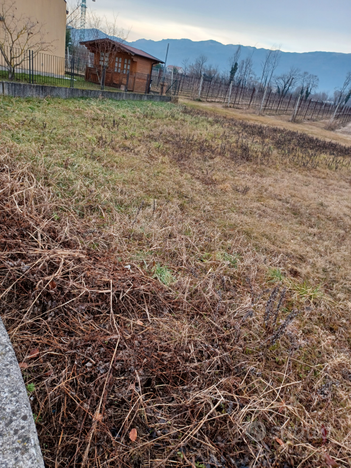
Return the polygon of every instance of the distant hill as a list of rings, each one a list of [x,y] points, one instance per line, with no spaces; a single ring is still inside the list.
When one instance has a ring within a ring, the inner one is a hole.
[[[233,55],[237,47],[236,45],[225,45],[212,40],[195,42],[188,39],[152,41],[153,40],[140,39],[129,44],[145,51],[163,60],[164,60],[167,46],[169,42],[169,53],[167,63],[181,66],[183,59],[188,58],[192,61],[202,54],[207,56],[208,62],[213,65],[218,65],[222,71],[229,69],[229,60]],[[282,52],[280,62],[277,71],[278,74],[288,70],[292,66],[297,67],[304,71],[315,74],[320,78],[319,87],[320,91],[332,92],[343,83],[346,73],[351,70],[351,54],[324,52],[292,53],[286,52]],[[245,58],[253,53],[252,60],[253,59],[255,73],[259,75],[262,63],[267,49],[258,49],[254,47],[242,47],[241,59]]]
[[[166,39],[159,41],[140,39],[127,44],[145,51],[153,55],[162,60],[165,59],[167,44],[169,44],[169,52],[167,64],[181,66],[184,59],[189,58],[190,62],[195,60],[199,55],[205,55],[208,59],[208,64],[217,65],[221,71],[229,70],[229,60],[233,55],[238,45],[225,45],[219,42],[213,40],[203,41],[194,41],[187,39]],[[280,62],[277,71],[278,74],[285,72],[292,66],[298,67],[303,71],[315,74],[319,77],[319,86],[318,90],[331,93],[343,83],[346,73],[351,70],[351,54],[336,53],[330,52],[316,52],[298,53],[282,52]],[[243,46],[240,59],[243,59],[252,54],[255,74],[260,75],[261,65],[267,49],[258,49],[254,47]],[[86,40],[96,36],[96,31],[86,30]]]

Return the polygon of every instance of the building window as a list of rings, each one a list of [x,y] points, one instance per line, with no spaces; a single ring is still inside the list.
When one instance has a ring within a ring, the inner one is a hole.
[[[115,62],[115,72],[121,73],[119,72],[121,72],[122,62],[122,58],[120,57],[116,57]]]
[[[100,66],[104,66],[107,67],[109,62],[109,53],[107,52],[101,52],[100,55]]]
[[[123,72],[125,74],[129,72],[130,72],[130,68],[131,60],[129,59],[124,59],[124,63]]]

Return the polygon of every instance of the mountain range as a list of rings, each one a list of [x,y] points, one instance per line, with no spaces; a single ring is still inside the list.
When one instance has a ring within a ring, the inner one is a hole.
[[[201,41],[193,41],[189,39],[165,39],[158,41],[140,39],[132,42],[127,42],[127,44],[142,50],[164,61],[168,43],[169,51],[166,65],[182,66],[183,59],[189,59],[189,64],[201,55],[205,55],[208,59],[207,63],[218,67],[221,72],[230,70],[230,60],[238,46],[230,44],[226,45],[213,40]],[[318,91],[324,91],[330,94],[343,84],[347,72],[351,70],[351,54],[317,51],[304,53],[288,52],[281,52],[279,64],[276,71],[277,75],[286,72],[293,66],[319,77],[319,84]],[[254,73],[259,76],[267,49],[247,46],[242,46],[240,60],[252,55]],[[85,30],[85,41],[94,37],[105,37],[102,32],[94,30]]]

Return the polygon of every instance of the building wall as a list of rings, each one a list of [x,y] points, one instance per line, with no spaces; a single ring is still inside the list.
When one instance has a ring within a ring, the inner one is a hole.
[[[51,43],[50,50],[45,53],[48,54],[64,58],[65,54],[66,17],[66,8],[67,6],[65,0],[5,0],[12,4],[17,8],[16,15],[38,21],[41,26],[42,24],[42,30],[45,37],[45,42]],[[1,33],[1,26],[0,28],[0,35]]]

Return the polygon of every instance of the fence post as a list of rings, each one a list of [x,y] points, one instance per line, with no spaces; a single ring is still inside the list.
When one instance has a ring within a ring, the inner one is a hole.
[[[199,87],[198,95],[198,99],[201,99],[201,95],[203,83],[203,74],[201,74],[200,82]]]
[[[176,95],[179,95],[181,88],[182,85],[184,81],[184,76],[185,75],[181,74],[177,84],[176,93]]]
[[[30,50],[28,51],[29,57],[29,83],[31,83],[31,52]]]
[[[149,93],[150,83],[150,76],[148,73],[147,77],[146,82],[145,94],[148,94]],[[128,71],[128,75],[129,77],[129,73]],[[128,81],[128,76],[127,79]]]
[[[101,90],[104,90],[105,86],[105,82],[106,68],[104,64],[102,72],[101,85]]]
[[[71,76],[70,87],[73,88],[74,88],[74,58],[72,55],[71,62]]]
[[[125,92],[128,92],[129,80],[129,72],[130,74],[129,70],[127,73],[126,82],[125,88]]]
[[[31,72],[32,84],[34,84],[34,51],[31,51],[31,63],[32,67],[31,68]]]

